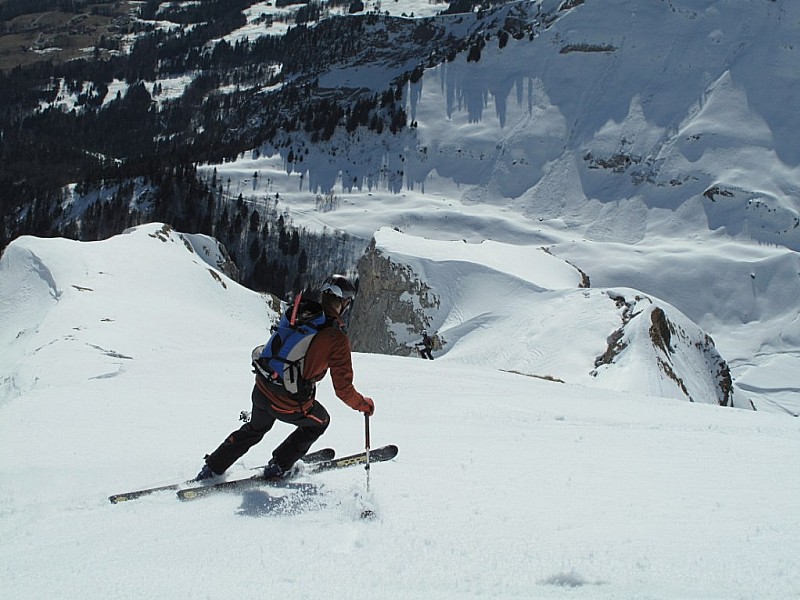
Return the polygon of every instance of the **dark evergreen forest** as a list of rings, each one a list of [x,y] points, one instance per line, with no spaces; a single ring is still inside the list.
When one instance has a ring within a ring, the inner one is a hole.
[[[253,0],[207,0],[197,3],[162,3],[150,0],[139,5],[141,20],[131,20],[125,32],[137,34],[130,52],[112,52],[120,42],[111,38],[102,39],[90,57],[63,62],[45,61],[0,72],[0,248],[19,235],[64,236],[82,240],[101,239],[143,222],[163,221],[182,231],[210,234],[225,244],[241,271],[241,284],[280,295],[314,280],[332,257],[351,265],[367,240],[352,240],[335,231],[316,236],[293,225],[275,206],[259,205],[223,194],[221,182],[198,177],[197,165],[231,161],[244,152],[301,131],[313,142],[328,140],[339,127],[351,132],[363,127],[381,135],[393,135],[408,126],[402,94],[408,81],[420,77],[422,69],[484,44],[482,37],[456,40],[434,19],[406,20],[373,13],[322,19],[322,4],[311,1],[293,14],[292,26],[285,35],[261,37],[232,44],[225,41],[207,44],[246,24],[243,11]],[[379,60],[408,64],[412,58],[418,67],[402,74],[382,93],[319,89],[318,78],[333,62]],[[158,87],[144,83],[192,73],[192,81],[180,98],[156,104]],[[35,6],[70,10],[70,2],[54,0],[13,0],[0,5],[4,21]],[[78,219],[65,217],[63,203],[73,194],[96,198]],[[77,108],[67,111],[50,105],[60,89],[77,94]],[[115,79],[129,82],[127,92],[108,101],[108,88]],[[189,27],[156,30],[147,20],[156,16]],[[281,93],[261,94],[259,88],[281,84]],[[219,93],[223,85],[236,91]],[[461,1],[469,11],[474,4]]]

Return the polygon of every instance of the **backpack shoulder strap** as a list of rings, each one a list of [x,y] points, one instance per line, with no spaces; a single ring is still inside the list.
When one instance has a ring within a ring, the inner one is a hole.
[[[295,296],[295,297],[291,314],[289,321],[290,325],[294,326],[296,322],[298,310],[300,306],[302,299],[302,291]]]

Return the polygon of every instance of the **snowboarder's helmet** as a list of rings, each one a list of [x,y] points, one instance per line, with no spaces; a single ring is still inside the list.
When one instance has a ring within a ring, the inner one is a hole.
[[[324,282],[321,289],[323,294],[330,294],[344,300],[352,300],[356,294],[356,290],[354,286],[348,278],[342,275],[335,274],[328,277]]]

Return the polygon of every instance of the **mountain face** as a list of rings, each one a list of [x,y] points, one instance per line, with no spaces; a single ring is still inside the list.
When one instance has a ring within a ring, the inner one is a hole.
[[[98,240],[142,222],[157,221],[217,238],[229,250],[245,285],[281,295],[315,282],[332,270],[354,272],[375,232],[388,225],[418,238],[540,246],[584,272],[599,289],[631,289],[657,303],[674,307],[712,337],[729,366],[735,389],[767,406],[794,413],[800,326],[796,318],[800,239],[798,116],[792,101],[800,94],[797,70],[800,6],[768,0],[553,1],[432,4],[415,1],[279,5],[240,2],[144,3],[129,14],[129,21],[78,61],[39,63],[4,71],[0,83],[0,184],[3,245],[23,233]],[[437,283],[416,271],[420,291]],[[8,29],[24,15],[4,13]],[[417,316],[401,320],[418,328]]]
[[[225,180],[205,178],[205,190],[174,170],[208,162],[216,166],[247,153],[280,155],[287,173],[303,175],[302,187],[312,194],[371,189],[436,191],[434,178],[441,177],[459,186],[458,200],[512,207],[526,219],[568,219],[595,240],[643,240],[655,212],[685,210],[684,221],[751,237],[797,250],[800,245],[800,220],[794,198],[798,157],[794,136],[800,124],[791,99],[796,97],[797,7],[767,0],[662,1],[643,7],[626,0],[607,2],[507,2],[472,12],[468,4],[449,7],[454,14],[435,14],[446,6],[397,4],[402,8],[369,4],[353,14],[334,3],[274,7],[242,1],[204,3],[202,11],[190,3],[148,3],[129,16],[129,33],[115,37],[119,51],[95,45],[95,57],[49,66],[20,67],[3,73],[3,189],[6,239],[48,228],[89,239],[122,230],[118,224],[56,205],[55,189],[80,182],[79,196],[92,200],[93,188],[137,174],[153,184],[148,207],[114,207],[132,219],[182,221],[210,230],[224,218],[217,208],[186,207],[185,195],[197,197],[192,204],[207,205],[206,196],[230,196]],[[133,204],[143,190],[111,189],[105,199],[116,194]],[[6,30],[22,27],[9,12]],[[35,211],[9,211],[34,202]]]

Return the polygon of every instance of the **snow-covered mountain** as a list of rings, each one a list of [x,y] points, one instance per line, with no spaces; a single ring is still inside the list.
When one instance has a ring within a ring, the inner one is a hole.
[[[360,290],[366,301],[354,307],[352,335],[355,349],[396,354],[414,354],[422,330],[435,331],[444,357],[472,365],[477,373],[497,369],[552,380],[729,406],[750,407],[749,399],[734,400],[729,368],[707,335],[672,306],[631,289],[588,289],[586,275],[540,248],[485,241],[479,244],[425,240],[384,228],[376,233],[374,245],[359,267]]]
[[[615,307],[609,290],[572,287],[584,280],[573,267],[537,249],[498,243],[432,242],[382,229],[375,247],[429,279],[447,318],[435,323],[449,343],[433,362],[412,357],[354,354],[357,388],[376,399],[377,411],[371,419],[371,444],[398,443],[401,454],[390,463],[301,477],[318,492],[297,497],[290,490],[260,489],[182,504],[169,491],[119,505],[108,504],[107,495],[193,476],[206,454],[238,425],[238,411],[248,409],[251,385],[250,348],[263,341],[276,314],[270,299],[239,286],[216,267],[224,259],[213,240],[185,235],[155,223],[96,243],[23,237],[10,244],[0,260],[0,526],[0,578],[8,598],[224,598],[272,595],[290,598],[540,598],[544,599],[717,598],[792,599],[800,588],[797,456],[800,451],[799,421],[782,415],[693,403],[581,381],[556,382],[526,375],[584,372],[535,357],[516,374],[486,363],[484,349],[518,343],[502,312],[527,313],[551,330],[528,338],[532,356],[539,343],[567,358],[551,341],[582,349],[575,360],[593,355],[602,330],[618,325],[626,306]],[[318,392],[333,421],[318,446],[334,446],[342,455],[365,447],[364,418],[337,400],[327,379]],[[644,328],[634,324],[658,307],[684,331],[669,341],[676,357],[687,356],[681,335],[697,335],[669,304],[641,296],[622,337],[634,352],[620,361],[642,359]],[[291,430],[280,424],[229,471],[229,477],[243,477]],[[637,370],[611,364],[597,370],[627,377]],[[442,285],[447,265],[460,274],[450,287]],[[371,522],[358,518],[365,505],[378,514]]]
[[[766,409],[798,413],[796,368],[800,357],[800,323],[796,304],[800,293],[800,222],[798,154],[793,140],[800,129],[793,99],[800,96],[800,80],[793,66],[800,43],[800,5],[757,0],[618,2],[514,2],[484,12],[431,18],[432,37],[456,30],[477,49],[426,68],[405,83],[404,98],[412,126],[395,135],[338,129],[327,142],[294,131],[233,161],[206,167],[253,203],[280,197],[280,206],[302,227],[344,231],[367,242],[380,227],[393,226],[410,235],[434,240],[492,241],[523,246],[543,246],[588,274],[593,286],[631,288],[669,303],[708,333],[731,368],[736,388]],[[379,54],[380,59],[333,67],[319,79],[323,88],[380,90],[409,66]]]
[[[247,150],[200,168],[211,189],[197,204],[234,207],[243,223],[250,211],[271,212],[308,231],[335,235],[339,269],[351,269],[378,229],[391,226],[422,240],[482,242],[545,248],[587,274],[594,289],[631,289],[675,308],[711,337],[730,369],[736,393],[761,409],[799,414],[797,369],[800,358],[799,280],[800,220],[797,136],[800,130],[794,99],[800,96],[796,55],[800,46],[800,4],[767,0],[534,1],[498,3],[476,10],[457,2],[464,13],[440,14],[446,4],[401,0],[397,2],[323,3],[317,13],[305,6],[242,2],[241,24],[185,54],[166,54],[181,43],[156,45],[164,55],[139,77],[102,84],[56,78],[44,108],[58,106],[80,117],[98,108],[98,118],[79,129],[84,132],[103,122],[104,111],[139,105],[151,126],[170,121],[170,129],[158,133],[152,152],[195,149],[205,158],[204,143]],[[99,210],[111,197],[138,219],[165,203],[153,181],[140,179],[127,188],[112,181],[104,194],[81,183],[70,186],[57,220],[68,231],[80,231],[90,217],[113,220]],[[147,4],[147,26],[185,39],[201,27],[180,27],[192,3]],[[284,49],[265,53],[262,62],[225,69],[215,62],[269,45],[279,38],[296,44],[297,57]],[[258,253],[257,238],[235,228],[229,243],[242,269]],[[133,167],[120,142],[101,162]],[[406,111],[406,126],[392,129],[383,125],[388,109]],[[316,34],[330,45],[329,61],[308,49]],[[198,187],[191,185],[170,215],[179,218]],[[134,34],[127,41],[136,65],[153,54],[136,50]],[[447,312],[428,315],[433,325],[455,322]],[[155,178],[175,183],[172,172]],[[297,27],[301,9],[309,19]],[[94,157],[94,147],[77,154]],[[180,64],[198,65],[178,73]],[[150,154],[136,145],[137,156]]]

